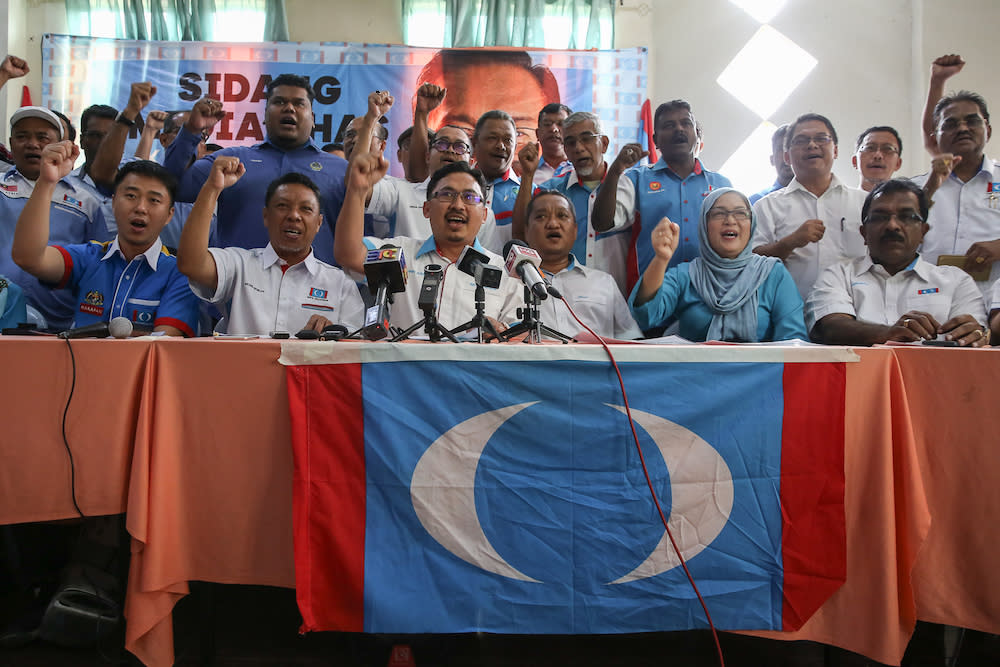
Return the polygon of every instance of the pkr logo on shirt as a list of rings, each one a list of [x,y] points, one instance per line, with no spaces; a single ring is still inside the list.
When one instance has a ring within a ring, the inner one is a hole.
[[[328,290],[316,288],[312,287],[314,288],[310,288],[308,298],[312,299],[323,300],[328,300]]]
[[[16,193],[18,190],[17,184],[0,184],[0,189],[6,192]]]
[[[65,193],[63,201],[71,205],[76,206],[82,208],[83,205],[81,201],[76,199],[72,197]]]
[[[929,288],[925,289],[918,290],[918,295],[936,294],[940,292],[939,288]]]

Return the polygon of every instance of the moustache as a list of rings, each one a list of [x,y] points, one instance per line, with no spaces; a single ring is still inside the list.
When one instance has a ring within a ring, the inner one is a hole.
[[[888,232],[881,237],[880,241],[905,241],[905,238],[901,234],[894,232]]]

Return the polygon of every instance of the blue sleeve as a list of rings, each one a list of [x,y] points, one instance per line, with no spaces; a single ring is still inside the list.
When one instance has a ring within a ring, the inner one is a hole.
[[[173,326],[179,329],[188,337],[198,336],[199,307],[200,299],[191,291],[187,278],[180,273],[174,265],[171,269],[171,275],[160,299],[160,303],[157,308],[154,326],[161,325]]]
[[[642,330],[646,331],[666,324],[669,319],[675,315],[675,311],[689,285],[689,274],[686,265],[671,268],[666,271],[662,285],[655,295],[647,302],[639,306],[635,306],[635,301],[641,282],[641,278],[636,284],[628,299],[628,303],[636,322]]]
[[[800,294],[791,276],[782,263],[778,262],[775,266],[765,284],[767,291],[766,295],[761,295],[768,300],[770,323],[768,327],[768,333],[763,340],[768,341],[778,341],[796,339],[805,341],[809,340],[804,321],[804,305]]]
[[[92,242],[81,244],[54,246],[62,251],[65,264],[63,277],[56,286],[60,288],[64,287],[75,290],[86,271],[97,254],[104,247],[101,243]]]
[[[17,285],[4,279],[2,282],[5,286],[2,291],[5,293],[5,306],[0,314],[0,328],[15,328],[20,322],[27,322],[26,302],[22,289]]]
[[[165,152],[163,166],[177,178],[178,182],[177,201],[188,202],[193,202],[196,198],[210,171],[214,158],[213,153],[197,161],[189,169],[188,164],[196,152],[197,145],[200,141],[200,136],[189,132],[182,126],[174,140],[167,148]]]

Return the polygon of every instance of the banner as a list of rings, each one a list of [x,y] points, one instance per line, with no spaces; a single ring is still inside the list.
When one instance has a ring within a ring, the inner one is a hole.
[[[604,51],[560,51],[493,49],[443,50],[403,46],[342,43],[230,43],[137,41],[45,34],[43,41],[42,105],[62,111],[77,124],[81,113],[90,104],[109,104],[121,110],[128,100],[131,82],[151,81],[158,91],[146,110],[185,111],[206,94],[222,101],[227,115],[217,126],[209,141],[226,146],[257,143],[264,139],[264,98],[267,82],[286,71],[308,77],[314,90],[315,140],[319,145],[341,141],[346,124],[366,111],[368,94],[374,90],[390,90],[397,102],[387,116],[389,136],[385,149],[394,175],[403,175],[395,157],[397,136],[412,124],[413,96],[420,82],[430,81],[449,88],[444,104],[429,117],[433,130],[443,123],[471,128],[481,113],[498,107],[515,117],[521,143],[534,139],[538,111],[548,102],[561,102],[573,109],[597,112],[611,144],[608,155],[613,157],[621,146],[638,139],[640,107],[647,93],[647,54],[644,48]],[[133,129],[125,154],[134,152],[141,126]]]
[[[305,629],[401,633],[625,633],[706,628],[706,619],[670,545],[648,489],[613,370],[598,349],[581,359],[515,360],[525,354],[574,354],[571,348],[537,348],[528,353],[497,346],[355,346],[347,351],[337,350],[349,362],[290,366],[287,375],[293,434],[296,586]],[[619,359],[646,465],[671,530],[718,628],[729,630],[793,630],[799,627],[845,580],[844,458],[844,369],[842,363],[657,363],[665,349],[630,351],[644,361]]]

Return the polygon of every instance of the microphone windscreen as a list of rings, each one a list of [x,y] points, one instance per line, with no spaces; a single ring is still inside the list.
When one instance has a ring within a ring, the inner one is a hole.
[[[123,339],[127,338],[132,334],[133,328],[132,321],[125,317],[119,316],[110,320],[109,325],[109,332],[112,337],[116,339]]]

